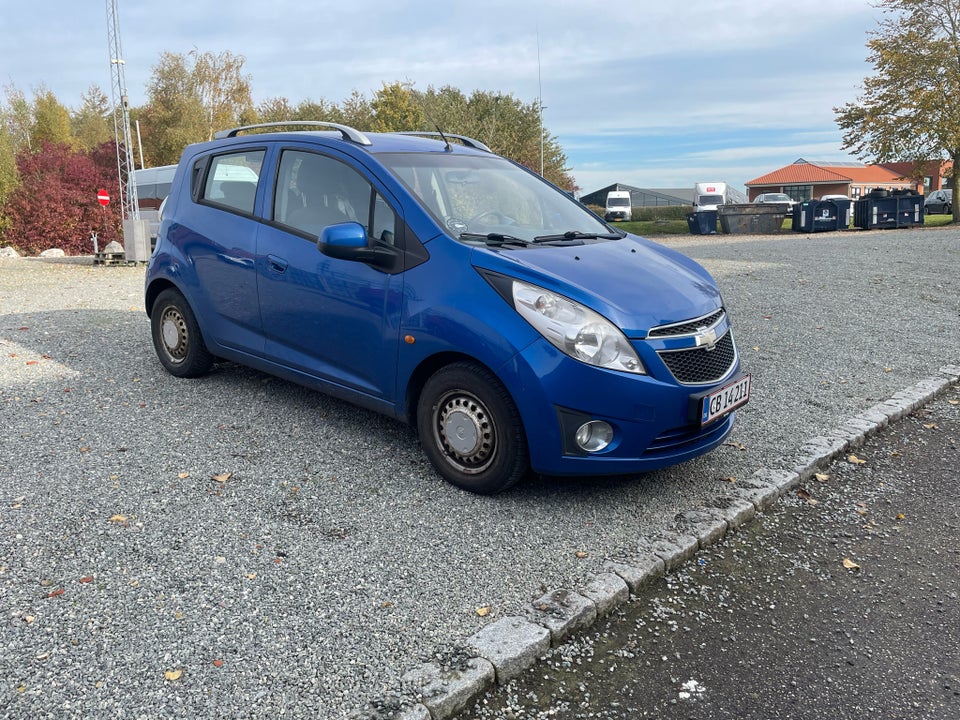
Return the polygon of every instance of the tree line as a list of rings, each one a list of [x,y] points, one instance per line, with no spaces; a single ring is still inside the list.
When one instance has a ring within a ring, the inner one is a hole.
[[[244,72],[245,57],[225,51],[217,54],[195,50],[188,53],[164,52],[150,74],[144,105],[129,108],[132,129],[133,155],[137,168],[175,164],[187,144],[211,139],[217,130],[243,125],[286,120],[319,120],[341,123],[366,131],[436,130],[469,136],[486,143],[493,151],[517,161],[569,192],[576,188],[558,139],[542,127],[539,100],[525,103],[511,94],[475,90],[469,96],[452,86],[419,90],[410,83],[385,83],[369,97],[356,90],[339,103],[324,99],[293,102],[284,96],[253,103],[251,76]],[[101,246],[121,236],[121,210],[115,202],[105,209],[96,205],[96,189],[103,188],[116,198],[119,190],[112,109],[105,93],[94,84],[82,95],[79,107],[71,110],[44,86],[34,90],[32,99],[14,86],[7,85],[0,109],[0,246],[9,245],[31,255],[49,247],[59,247],[71,254],[91,253],[90,231],[98,231]]]

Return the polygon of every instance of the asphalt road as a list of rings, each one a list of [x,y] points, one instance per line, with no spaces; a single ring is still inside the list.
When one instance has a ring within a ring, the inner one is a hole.
[[[459,720],[556,720],[657,718],[661,720],[806,720],[812,718],[896,720],[941,720],[960,717],[960,493],[957,482],[960,463],[960,388],[954,386],[929,404],[887,428],[782,499],[777,506],[624,604],[615,615],[558,649],[537,666],[458,716]]]
[[[373,699],[404,692],[400,676],[500,617],[520,614],[546,589],[581,587],[601,570],[604,559],[629,550],[639,537],[717,495],[730,477],[747,477],[759,467],[790,467],[806,441],[956,360],[960,341],[960,233],[951,228],[756,237],[718,236],[665,240],[705,264],[718,279],[734,322],[744,366],[754,375],[751,403],[741,412],[731,442],[704,458],[643,477],[566,480],[531,478],[497,498],[471,497],[438,479],[406,426],[229,363],[199,381],[176,380],[163,372],[152,351],[142,303],[142,268],[105,267],[22,259],[0,260],[0,609],[0,718],[339,717]]]

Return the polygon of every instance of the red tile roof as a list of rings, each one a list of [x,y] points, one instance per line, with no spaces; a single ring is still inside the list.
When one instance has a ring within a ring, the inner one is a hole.
[[[900,179],[895,172],[876,165],[861,165],[849,166],[833,165],[826,167],[803,161],[799,161],[745,183],[746,187],[757,186],[826,183],[832,184],[848,182],[859,183],[896,183]]]

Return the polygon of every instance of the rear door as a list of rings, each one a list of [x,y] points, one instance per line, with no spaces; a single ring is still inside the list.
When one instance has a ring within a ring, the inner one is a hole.
[[[204,319],[204,330],[218,343],[237,350],[259,354],[263,347],[261,320],[257,302],[257,281],[254,260],[259,221],[255,214],[260,175],[267,149],[261,146],[241,148],[198,158],[191,169],[189,213],[183,214],[183,224],[170,230],[179,236],[178,242],[189,255],[197,281],[195,286],[186,288],[191,292],[191,301]]]

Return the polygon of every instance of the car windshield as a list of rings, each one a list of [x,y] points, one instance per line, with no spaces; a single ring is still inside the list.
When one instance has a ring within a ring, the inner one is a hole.
[[[607,202],[607,207],[626,207],[631,205],[629,198],[613,197],[615,198],[609,198]]]
[[[582,242],[587,239],[610,239],[622,236],[565,193],[505,159],[495,156],[425,153],[397,153],[377,156],[452,236],[467,242],[487,242],[518,248],[546,242]]]

